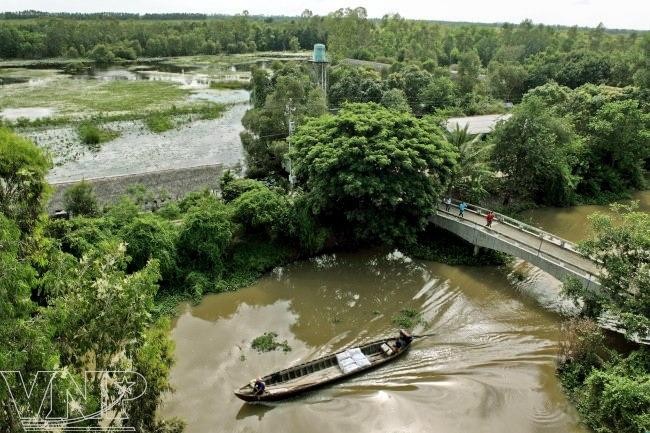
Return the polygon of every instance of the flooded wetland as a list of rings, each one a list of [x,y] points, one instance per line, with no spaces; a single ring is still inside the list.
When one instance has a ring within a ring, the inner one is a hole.
[[[85,71],[72,75],[48,65],[8,62],[0,64],[0,119],[16,124],[19,132],[50,152],[55,166],[48,176],[50,182],[60,182],[220,163],[232,168],[243,165],[243,155],[239,135],[242,130],[241,120],[249,105],[249,92],[243,88],[249,80],[251,66],[268,67],[273,60],[286,61],[303,58],[304,54],[278,56],[198,56],[167,60],[163,63],[138,64]],[[117,136],[93,149],[83,143],[77,128],[82,119],[90,119]],[[171,129],[163,132],[154,132],[147,128],[146,114],[172,110]],[[202,118],[200,109],[211,104],[225,106],[223,113],[215,118]],[[211,88],[211,84],[223,82],[242,82],[242,89],[227,89]],[[198,109],[198,114],[181,114]],[[173,110],[179,110],[179,115],[173,115]]]

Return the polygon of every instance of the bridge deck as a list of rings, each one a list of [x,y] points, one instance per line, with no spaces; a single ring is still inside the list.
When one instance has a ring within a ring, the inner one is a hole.
[[[598,265],[588,258],[576,251],[574,245],[568,241],[564,241],[564,246],[562,246],[562,240],[556,237],[545,236],[539,232],[534,234],[519,227],[514,226],[498,216],[492,223],[492,227],[489,228],[485,226],[486,222],[485,216],[478,213],[474,210],[466,209],[463,218],[458,217],[458,210],[457,206],[452,206],[449,212],[445,212],[445,205],[441,205],[438,209],[438,214],[450,218],[454,218],[460,223],[468,223],[474,225],[474,229],[480,230],[493,236],[504,237],[515,241],[537,251],[538,253],[553,257],[560,261],[594,276],[598,276],[602,271]]]

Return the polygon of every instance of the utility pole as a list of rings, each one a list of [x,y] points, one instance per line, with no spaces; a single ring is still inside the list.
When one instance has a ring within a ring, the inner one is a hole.
[[[289,137],[288,138],[289,154],[290,155],[291,149],[291,136],[294,131],[295,123],[292,115],[296,112],[296,107],[294,106],[292,98],[289,98],[285,108],[285,114],[287,117],[287,121]],[[289,155],[287,159],[289,175],[290,190],[291,188],[292,190],[295,182],[295,177],[293,174],[293,168],[291,159]]]

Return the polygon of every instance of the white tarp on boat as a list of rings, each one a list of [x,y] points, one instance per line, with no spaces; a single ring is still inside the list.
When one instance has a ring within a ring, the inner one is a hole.
[[[349,373],[363,367],[369,366],[370,362],[367,357],[363,354],[359,348],[356,348],[347,350],[336,355],[337,360],[339,366],[344,374]]]

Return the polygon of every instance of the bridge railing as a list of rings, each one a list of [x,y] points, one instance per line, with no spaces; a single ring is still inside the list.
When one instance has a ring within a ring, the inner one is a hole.
[[[496,220],[500,223],[504,224],[537,237],[544,241],[552,243],[571,252],[584,257],[592,261],[599,262],[593,258],[589,257],[583,254],[578,248],[576,244],[572,242],[540,229],[500,213],[494,212]],[[467,203],[467,210],[473,213],[484,217],[489,211],[488,209],[473,204]],[[461,202],[460,200],[452,199],[452,205],[457,208]]]
[[[453,219],[455,222],[472,228],[473,230],[489,234],[492,239],[499,240],[526,252],[531,255],[541,258],[546,261],[565,269],[575,276],[583,278],[587,283],[587,288],[593,284],[599,284],[597,275],[589,269],[567,262],[544,250],[542,241],[539,246],[532,246],[512,237],[505,233],[492,230],[477,222],[466,219],[457,220],[451,212],[445,212],[446,218]]]

